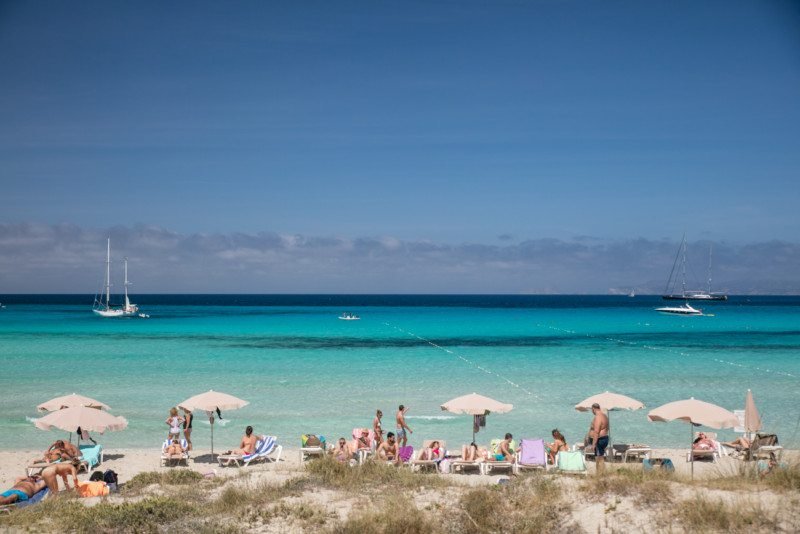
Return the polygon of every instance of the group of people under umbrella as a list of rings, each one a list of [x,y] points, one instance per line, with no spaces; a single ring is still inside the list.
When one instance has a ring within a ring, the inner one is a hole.
[[[56,398],[41,404],[36,408],[48,414],[35,421],[36,427],[46,431],[55,428],[72,433],[78,429],[89,432],[100,432],[122,430],[129,424],[124,417],[114,416],[108,412],[109,406],[94,399],[74,394]],[[692,438],[694,427],[699,426],[721,429],[739,427],[740,421],[734,413],[714,404],[691,398],[665,404],[648,412],[648,420],[656,422],[682,421],[688,423]],[[513,405],[500,402],[476,393],[472,393],[451,400],[441,405],[441,409],[453,413],[473,416],[473,439],[489,413],[507,413],[513,409]],[[188,398],[177,406],[193,411],[204,411],[208,414],[211,425],[211,453],[214,449],[213,436],[215,415],[219,416],[220,412],[245,407],[248,402],[228,394],[211,390]],[[621,410],[637,410],[645,408],[643,403],[628,396],[610,392],[605,392],[590,397],[574,406],[577,411],[587,411],[598,405],[606,412]],[[758,432],[761,428],[761,421],[751,393],[748,389],[746,397],[744,417],[744,432]],[[692,475],[694,470],[693,460],[694,456],[690,454],[692,461]]]

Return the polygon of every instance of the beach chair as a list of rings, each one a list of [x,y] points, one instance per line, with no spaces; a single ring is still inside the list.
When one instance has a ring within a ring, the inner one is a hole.
[[[299,452],[299,458],[301,464],[307,459],[313,456],[323,456],[326,451],[326,441],[324,436],[319,436],[312,434],[305,434],[301,436],[301,446]]]
[[[614,444],[609,450],[611,454],[611,458],[615,460],[619,460],[623,463],[627,463],[629,459],[642,460],[649,457],[653,449],[647,445],[639,444]]]
[[[780,457],[783,451],[783,447],[778,444],[778,438],[776,434],[756,434],[747,453],[747,460],[769,459],[771,454],[776,454],[776,456]]]
[[[103,446],[99,444],[86,444],[79,446],[82,460],[85,460],[88,464],[88,468],[92,469],[102,463],[104,458]]]
[[[186,451],[179,455],[168,455],[166,452],[167,448],[171,445],[172,439],[167,439],[162,443],[161,460],[161,466],[163,467],[179,465],[182,462],[188,467],[189,452],[185,450],[188,448],[188,444],[187,440],[183,439],[180,440],[180,446]]]
[[[359,464],[363,464],[369,456],[373,455],[375,451],[376,443],[375,445],[374,431],[370,429],[360,427],[358,428],[354,428],[352,433],[353,439],[351,443],[351,447],[357,459]],[[368,446],[364,447],[362,443],[358,440],[364,434]]]
[[[0,512],[5,513],[9,513],[13,510],[20,509],[37,504],[50,496],[52,494],[46,486],[45,488],[36,493],[26,501],[21,501],[7,505],[0,506]]]
[[[522,439],[519,450],[516,456],[513,472],[517,474],[526,469],[547,469],[547,454],[545,448],[545,444],[543,439]]]
[[[686,454],[687,462],[710,459],[714,463],[723,454],[728,455],[717,439],[717,433],[705,432],[706,437],[714,443],[713,449],[703,450],[696,450],[693,448]],[[699,432],[695,434],[695,438],[699,437]]]
[[[489,460],[484,462],[482,466],[483,474],[489,475],[496,470],[504,470],[513,473],[515,461],[495,460]],[[489,450],[491,454],[495,455],[499,454],[499,449],[500,443],[504,440],[498,439],[491,440]],[[517,445],[515,440],[511,440],[510,448],[512,453],[517,450]]]
[[[424,440],[422,448],[418,451],[416,453],[409,462],[409,465],[416,470],[420,470],[428,468],[436,469],[441,461],[446,455],[446,442],[443,440],[436,439],[438,440]],[[439,447],[442,452],[440,459],[434,460],[421,460],[419,459],[422,452],[430,448],[431,444],[435,441],[439,442]]]
[[[452,473],[457,473],[466,474],[468,471],[475,470],[482,474],[483,470],[481,465],[486,461],[482,458],[477,458],[472,461],[463,460],[465,459],[458,457],[450,460],[450,469]]]
[[[587,471],[584,455],[581,451],[561,451],[556,454],[556,469],[561,473],[586,475]]]
[[[37,462],[30,464],[26,467],[26,472],[29,477],[35,474],[40,474],[46,468],[54,464],[61,463],[63,460],[57,460],[53,462]],[[89,462],[79,457],[80,463],[77,468],[78,472],[84,471],[88,472],[90,468],[89,467]]]
[[[225,455],[218,455],[217,459],[221,467],[228,466],[234,464],[238,467],[246,467],[252,463],[256,463],[260,461],[277,463],[280,459],[282,452],[282,446],[277,444],[277,439],[273,436],[262,436],[257,440],[255,449],[253,453],[248,455],[233,454]]]

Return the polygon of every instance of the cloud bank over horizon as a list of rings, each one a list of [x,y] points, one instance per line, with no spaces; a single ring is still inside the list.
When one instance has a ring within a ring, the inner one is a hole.
[[[67,224],[54,225],[18,223],[0,225],[0,293],[94,293],[102,285],[106,235],[112,238],[113,281],[118,291],[122,286],[121,258],[128,257],[133,293],[425,293],[600,294],[626,292],[635,287],[638,293],[663,292],[679,243],[675,241],[638,238],[610,240],[581,236],[570,239],[521,239],[508,234],[497,237],[500,244],[439,242],[382,236],[367,236],[351,238],[263,232],[255,233],[184,234],[160,227],[137,225],[99,229]],[[689,242],[689,285],[695,289],[705,287],[709,245],[714,249],[714,290],[724,290],[734,294],[800,294],[800,243],[775,240],[743,244],[703,241]]]

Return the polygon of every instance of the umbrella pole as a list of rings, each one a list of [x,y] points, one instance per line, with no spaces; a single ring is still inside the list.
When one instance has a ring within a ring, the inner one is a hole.
[[[213,438],[214,434],[214,418],[212,415],[211,422],[211,448],[212,460],[213,458],[214,450],[213,446],[214,440]]]
[[[694,426],[690,421],[690,447],[689,452],[690,452],[691,474],[691,478],[693,481],[694,470],[694,466],[693,443],[693,426]]]

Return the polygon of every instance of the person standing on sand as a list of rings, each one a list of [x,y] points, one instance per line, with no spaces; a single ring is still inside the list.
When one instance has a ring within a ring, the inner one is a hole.
[[[185,438],[187,442],[187,451],[192,451],[192,443],[191,439],[192,429],[193,415],[191,411],[187,408],[183,408],[184,415],[183,426],[183,430]]]
[[[383,434],[381,423],[381,419],[383,414],[381,410],[377,410],[376,415],[373,421],[373,430],[377,445],[380,445],[383,440],[382,436]]]
[[[170,408],[170,414],[165,422],[169,428],[168,439],[170,441],[175,438],[179,438],[183,421],[183,418],[178,415],[178,411],[176,407]]]
[[[408,434],[414,433],[407,425],[405,419],[405,415],[408,410],[408,408],[401,404],[397,412],[396,417],[396,427],[397,429],[396,434],[398,442],[402,441],[402,447],[405,447],[407,444]]]
[[[609,421],[607,415],[603,413],[598,403],[592,404],[592,412],[594,415],[590,432],[590,438],[594,447],[595,452],[596,470],[597,474],[602,474],[604,470],[605,451],[608,445],[609,439]]]

